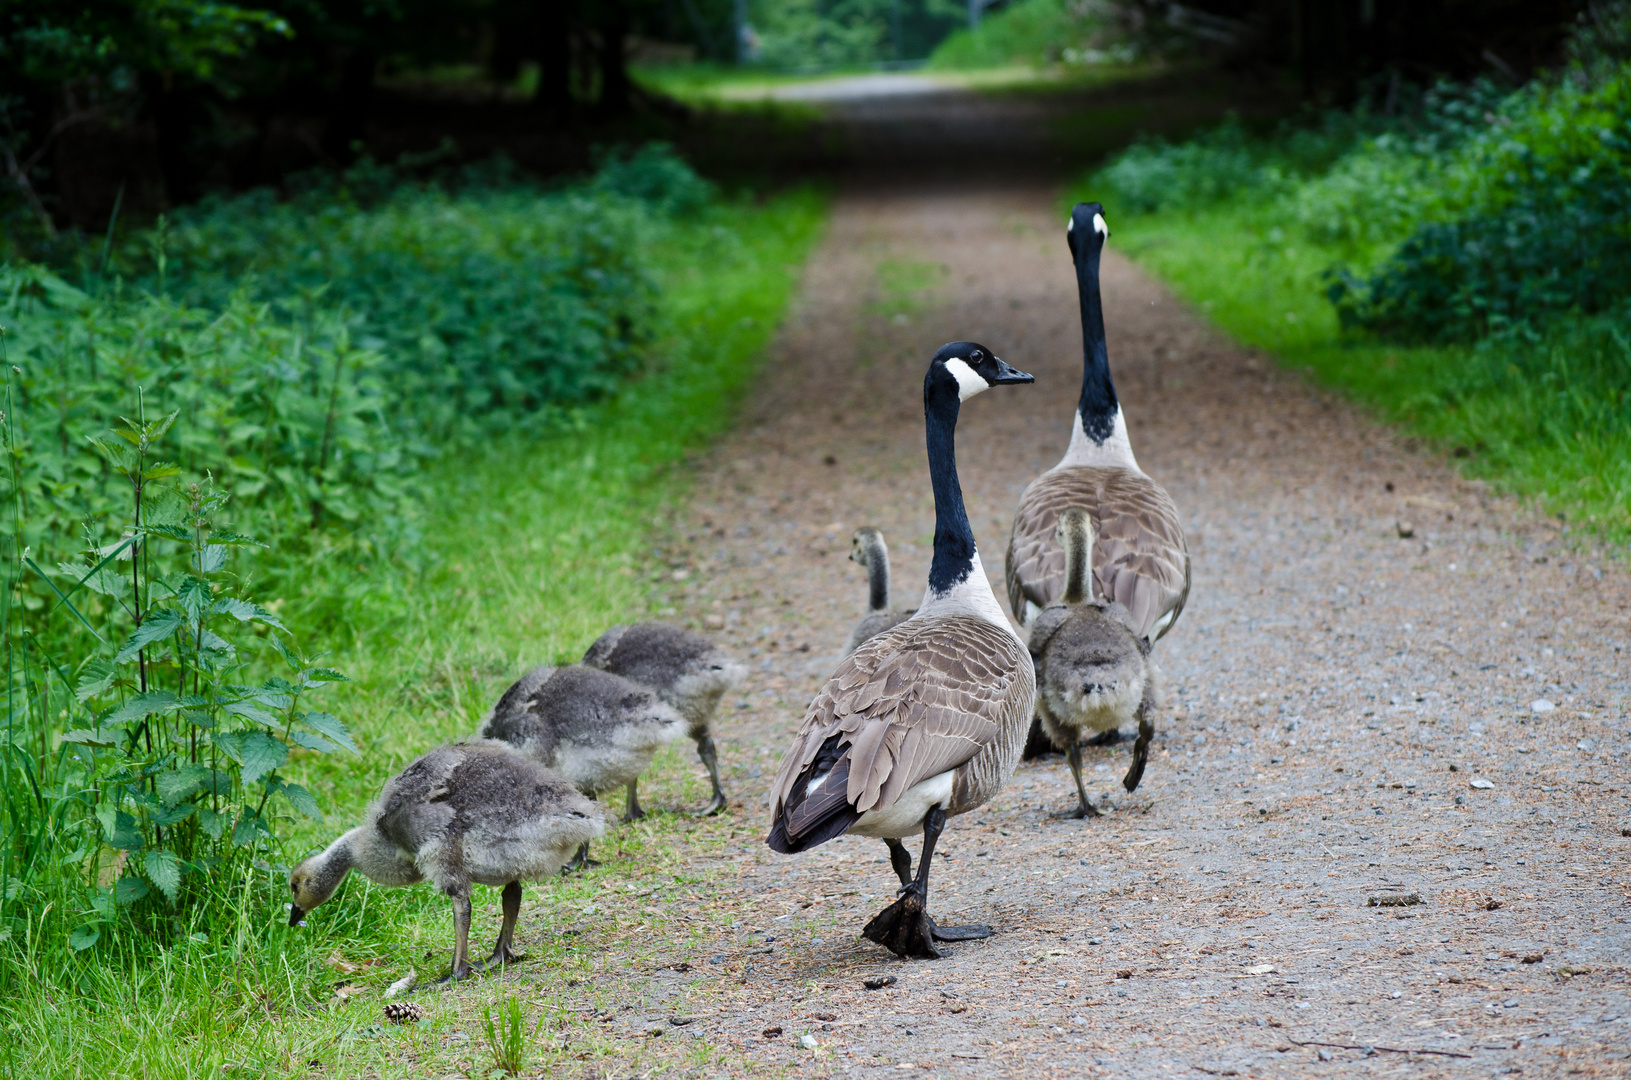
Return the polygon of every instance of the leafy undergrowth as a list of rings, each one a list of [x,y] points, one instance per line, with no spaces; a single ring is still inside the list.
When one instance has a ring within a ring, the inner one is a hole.
[[[334,664],[353,678],[324,701],[353,731],[362,756],[325,758],[297,750],[285,771],[331,816],[325,824],[289,825],[283,854],[289,863],[353,823],[384,780],[420,751],[471,732],[504,685],[531,663],[571,661],[609,623],[649,616],[668,568],[652,555],[667,526],[663,509],[685,493],[677,465],[726,425],[781,314],[825,210],[820,194],[801,190],[757,205],[729,204],[692,218],[653,257],[658,300],[651,368],[616,397],[578,410],[554,432],[501,434],[428,463],[421,473],[425,558],[361,568],[312,551],[279,615],[292,626],[321,626]],[[599,853],[605,865],[582,876],[530,886],[521,929],[530,960],[515,971],[421,998],[428,1018],[396,1028],[382,1021],[380,989],[413,968],[429,981],[445,972],[451,949],[450,906],[429,887],[384,891],[355,876],[299,930],[283,926],[281,882],[262,875],[246,902],[199,915],[193,932],[172,935],[161,950],[117,931],[77,952],[47,906],[10,936],[8,996],[0,1011],[13,1072],[40,1077],[145,1076],[488,1074],[495,1067],[482,1010],[503,1020],[510,997],[522,1001],[529,1075],[570,1065],[584,1072],[607,1053],[629,1061],[708,1067],[719,1055],[707,1038],[622,1044],[605,1033],[592,1014],[619,1002],[618,973],[649,970],[639,950],[638,926],[684,917],[681,912],[651,913],[640,889],[696,890],[697,879],[682,868],[671,815],[659,814],[609,835]],[[687,748],[662,756],[645,800],[648,806],[699,805],[706,797],[704,776]],[[477,950],[496,932],[496,890],[477,890]],[[694,826],[705,835],[733,828],[729,818]],[[670,928],[648,940],[675,940]]]

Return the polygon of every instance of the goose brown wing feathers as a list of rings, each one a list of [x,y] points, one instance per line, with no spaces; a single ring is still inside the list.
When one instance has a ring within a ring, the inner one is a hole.
[[[778,822],[795,791],[809,782],[822,747],[837,735],[847,766],[845,800],[857,814],[888,806],[916,783],[966,764],[983,752],[998,752],[1014,726],[1015,755],[1032,694],[1030,659],[1012,635],[976,617],[958,615],[904,623],[866,641],[843,663],[808,707],[794,743],[781,764],[773,787],[774,817]]]
[[[1121,603],[1131,613],[1137,636],[1148,637],[1162,617],[1172,613],[1162,633],[1169,629],[1184,606],[1190,583],[1189,557],[1178,511],[1165,490],[1141,473],[1123,468],[1073,466],[1047,471],[1027,487],[1016,510],[1006,561],[1006,577],[1010,604],[1017,617],[1023,614],[1027,600],[1043,609],[1062,598],[1065,585],[1065,555],[1054,534],[1060,512],[1074,505],[1088,510],[1093,523],[1095,596]]]

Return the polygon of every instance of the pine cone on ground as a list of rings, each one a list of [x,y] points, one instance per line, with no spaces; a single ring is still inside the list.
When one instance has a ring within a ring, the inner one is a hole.
[[[385,1019],[391,1023],[402,1024],[417,1022],[425,1017],[425,1009],[416,1003],[406,1002],[391,1002],[385,1004],[383,1010]]]

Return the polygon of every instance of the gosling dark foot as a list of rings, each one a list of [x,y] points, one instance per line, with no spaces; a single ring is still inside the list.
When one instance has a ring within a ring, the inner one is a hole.
[[[563,866],[560,872],[561,876],[601,866],[601,862],[588,856],[586,852],[580,851],[573,859]]]
[[[930,918],[931,936],[938,941],[967,941],[984,939],[993,936],[994,930],[987,924],[973,924],[958,926],[939,926]]]
[[[636,808],[634,811],[625,813],[620,819],[620,824],[627,825],[634,821],[642,819],[647,816],[646,812],[641,808]]]
[[[1075,807],[1067,811],[1058,812],[1050,815],[1052,819],[1078,820],[1086,818],[1096,818],[1104,815],[1090,802],[1080,803]]]
[[[944,958],[947,954],[934,945],[934,924],[925,911],[921,897],[917,889],[907,888],[898,900],[872,918],[863,930],[864,937],[884,946],[901,958],[935,959]]]
[[[1129,769],[1123,780],[1123,786],[1129,792],[1135,791],[1141,781],[1147,764],[1149,745],[1155,732],[1153,723],[1146,719],[1141,719],[1138,737],[1133,749],[1133,759]]]
[[[1118,727],[1100,733],[1089,739],[1085,740],[1084,745],[1096,747],[1111,746],[1115,745],[1122,741],[1125,737]]]
[[[456,967],[436,982],[437,986],[446,987],[462,981],[472,975],[474,969],[466,963],[462,968]]]
[[[711,801],[701,809],[690,813],[694,817],[708,817],[715,816],[723,812],[728,806],[728,801],[723,793],[716,793]]]

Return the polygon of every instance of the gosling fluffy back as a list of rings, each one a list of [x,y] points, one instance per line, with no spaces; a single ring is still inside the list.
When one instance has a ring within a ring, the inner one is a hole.
[[[652,622],[614,626],[593,643],[581,661],[586,667],[600,669],[652,688],[662,699],[677,708],[688,720],[693,738],[704,735],[723,695],[745,678],[746,669],[707,637],[669,624]]]

